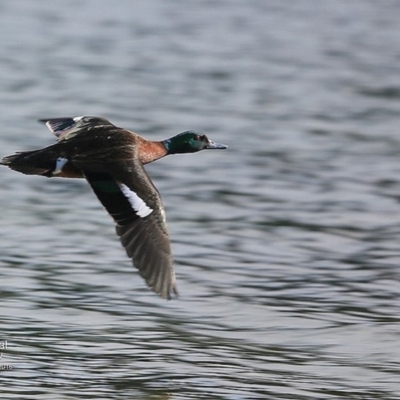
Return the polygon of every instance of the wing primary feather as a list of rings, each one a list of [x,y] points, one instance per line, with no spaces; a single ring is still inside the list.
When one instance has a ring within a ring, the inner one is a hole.
[[[125,181],[120,181],[105,173],[86,171],[82,168],[84,175],[98,198],[116,223],[116,231],[127,253],[140,273],[152,290],[164,298],[171,299],[173,293],[178,296],[176,286],[169,240],[161,201],[157,192],[150,180],[144,182],[150,187],[152,195],[146,198],[143,193],[132,183]],[[146,174],[144,179],[148,179]]]

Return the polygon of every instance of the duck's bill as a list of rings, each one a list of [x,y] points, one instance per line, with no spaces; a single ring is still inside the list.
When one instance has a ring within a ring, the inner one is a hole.
[[[227,149],[228,147],[227,145],[213,142],[212,140],[209,140],[209,142],[206,148],[207,149]]]

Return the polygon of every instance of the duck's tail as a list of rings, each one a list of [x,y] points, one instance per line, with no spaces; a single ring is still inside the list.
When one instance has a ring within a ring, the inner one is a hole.
[[[44,149],[40,150],[36,150],[30,151],[20,152],[4,157],[0,162],[1,165],[5,165],[14,170],[28,175],[35,175],[52,176],[52,173],[54,170],[56,162],[56,156],[43,151]]]
[[[43,149],[30,151],[20,152],[3,158],[0,162],[1,165],[5,165],[14,170],[27,175],[39,175],[49,177],[58,176],[56,177],[82,178],[82,172],[65,158],[60,155],[52,145]]]

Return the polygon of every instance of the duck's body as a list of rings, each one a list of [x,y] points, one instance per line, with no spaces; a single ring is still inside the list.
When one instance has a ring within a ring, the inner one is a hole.
[[[205,149],[225,149],[226,145],[219,145],[209,140],[206,136],[192,131],[188,131],[163,141],[148,141],[133,132],[117,127],[104,118],[92,117],[76,117],[41,120],[58,138],[56,143],[43,149],[18,153],[3,158],[0,163],[25,174],[42,175],[48,177],[86,178],[98,198],[115,221],[117,233],[130,258],[150,287],[163,298],[171,298],[172,291],[177,294],[171,251],[164,210],[159,193],[142,166],[170,154],[195,152]]]

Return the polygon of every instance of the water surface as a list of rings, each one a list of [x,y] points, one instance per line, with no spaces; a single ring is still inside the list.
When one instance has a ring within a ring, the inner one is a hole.
[[[113,224],[84,181],[27,177],[2,167],[0,199],[0,344],[7,342],[1,353],[0,389],[4,399],[175,399],[198,398],[233,399],[399,399],[400,253],[399,108],[400,104],[398,2],[352,1],[319,2],[304,0],[295,3],[247,1],[192,2],[151,0],[146,3],[126,0],[115,3],[94,0],[54,2],[4,1],[0,8],[0,49],[1,155],[52,144],[54,137],[34,121],[39,118],[76,115],[101,115],[148,138],[160,140],[187,129],[204,130],[213,140],[229,144],[229,151],[168,157],[146,168],[163,196],[172,241],[180,298],[167,303],[150,292],[130,264],[114,232]]]

